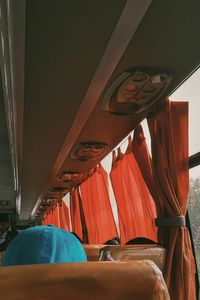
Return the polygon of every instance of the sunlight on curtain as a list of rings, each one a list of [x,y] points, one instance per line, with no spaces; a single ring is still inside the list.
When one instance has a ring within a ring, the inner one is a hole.
[[[108,176],[106,172],[100,164],[95,169],[93,173],[80,185],[80,189],[83,208],[88,234],[89,243],[105,243],[106,241],[118,236],[109,198],[108,180]]]
[[[122,153],[119,148],[117,158],[114,151],[113,153],[113,162],[112,169],[110,176],[118,208],[121,244],[123,244],[132,239],[138,237],[145,237],[155,241],[157,240],[156,233],[156,228],[154,224],[154,219],[156,215],[155,205],[146,185],[131,149],[132,145],[131,144],[133,140],[129,139],[129,144],[125,154]]]

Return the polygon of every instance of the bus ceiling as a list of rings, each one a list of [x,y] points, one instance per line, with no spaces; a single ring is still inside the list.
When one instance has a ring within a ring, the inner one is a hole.
[[[65,194],[73,185],[73,174],[86,173],[98,163],[109,152],[168,95],[190,75],[200,62],[200,41],[197,37],[200,26],[199,12],[200,2],[196,0],[191,4],[185,0],[180,3],[176,1],[142,0],[138,1],[128,0],[77,1],[29,0],[9,1],[1,0],[0,5],[0,26],[1,30],[0,63],[1,69],[0,92],[1,117],[0,122],[0,175],[1,179],[0,200],[0,211],[19,214],[19,220],[27,220],[43,199]]]

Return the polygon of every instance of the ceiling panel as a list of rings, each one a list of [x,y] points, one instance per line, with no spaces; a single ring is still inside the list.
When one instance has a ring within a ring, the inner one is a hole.
[[[145,67],[160,68],[172,71],[174,76],[173,80],[165,94],[167,95],[183,81],[193,70],[200,62],[200,39],[197,39],[198,29],[200,26],[200,20],[198,17],[200,10],[200,2],[195,1],[193,6],[188,5],[188,1],[183,1],[181,7],[177,0],[172,3],[154,0],[151,5],[138,29],[132,39],[129,45],[108,83],[107,88],[123,72],[132,67]],[[75,144],[88,141],[97,141],[105,143],[109,145],[107,153],[113,149],[136,125],[139,122],[147,115],[148,111],[141,115],[115,116],[109,113],[102,111],[102,99],[100,98],[77,140]],[[99,160],[86,162],[73,159],[68,155],[60,171],[88,172]],[[65,185],[58,182],[56,178],[52,178],[51,186]]]
[[[26,1],[26,31],[25,76],[24,121],[24,141],[22,175],[22,202],[20,219],[25,219],[29,216],[40,193],[45,183],[47,182],[50,171],[66,135],[81,103],[99,62],[104,52],[113,30],[124,6],[125,1],[67,1],[63,0],[57,1],[47,0],[49,1]]]

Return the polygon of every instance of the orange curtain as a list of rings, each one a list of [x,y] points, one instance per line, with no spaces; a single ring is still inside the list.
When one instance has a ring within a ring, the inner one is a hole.
[[[70,225],[69,210],[63,199],[61,204],[56,204],[56,205],[52,211],[47,215],[45,217],[43,221],[42,220],[42,225],[47,225],[51,224],[59,228],[66,229],[64,230],[68,230],[70,229]]]
[[[92,174],[80,186],[81,195],[84,214],[87,228],[88,232],[88,240],[90,244],[94,244],[103,243],[110,239],[118,236],[109,198],[108,183],[108,177],[106,172],[100,164]]]
[[[56,227],[60,228],[60,221],[59,210],[59,206],[57,203],[56,205],[52,212],[52,224]]]
[[[79,193],[78,188],[76,188],[72,190],[70,196],[70,211],[72,228],[72,232],[76,233],[81,240],[83,240],[83,234],[82,223],[81,219],[80,208]]]
[[[163,193],[160,187],[156,177],[153,173],[152,159],[147,145],[146,143],[146,139],[143,132],[142,125],[140,124],[135,128],[134,133],[134,137],[132,143],[132,149],[133,153],[141,172],[147,186],[153,198],[156,203],[156,207],[158,216],[162,215],[161,211],[163,211],[163,205],[162,201],[163,197]]]
[[[46,225],[53,224],[52,217],[52,211],[50,211],[45,217],[42,223],[42,224],[48,226]]]
[[[185,216],[186,212],[189,184],[188,155],[188,104],[185,102],[174,102],[166,100],[159,112],[152,116],[149,122],[149,126],[152,142],[152,158],[154,177],[158,187],[157,192],[159,196],[154,198],[159,208],[159,216],[166,217]],[[196,299],[195,292],[195,269],[194,258],[192,252],[190,237],[187,227],[182,226],[180,227],[163,227],[159,228],[159,236],[166,246],[169,246],[166,266],[165,279],[169,289],[170,295],[172,300],[192,300]]]
[[[135,158],[142,174],[146,184],[148,188],[152,195],[153,197],[154,193],[152,185],[153,181],[152,161],[146,142],[146,138],[145,138],[141,124],[140,124],[135,128],[134,133],[134,135],[132,143],[132,150]]]
[[[61,205],[58,206],[59,210],[60,227],[60,228],[64,229],[68,231],[70,230],[70,223],[69,210],[64,200],[63,199]]]
[[[154,224],[154,220],[156,216],[156,211],[154,202],[150,193],[145,183],[139,168],[133,154],[131,148],[132,139],[129,136],[129,144],[126,153],[122,154],[120,149],[118,149],[118,156],[116,157],[113,151],[113,161],[112,168],[110,176],[117,204],[119,216],[120,236],[122,245],[131,239],[138,237],[145,237],[157,241],[157,233],[156,228]]]
[[[70,226],[69,210],[67,206],[63,200],[62,201],[61,206],[60,204],[56,204],[56,205],[52,211],[51,210],[49,214],[47,214],[42,222],[42,224],[47,226],[47,225],[51,224],[59,228],[62,228],[66,230],[69,230]]]
[[[45,215],[45,217],[42,221],[42,225],[46,226],[47,224],[47,217]]]

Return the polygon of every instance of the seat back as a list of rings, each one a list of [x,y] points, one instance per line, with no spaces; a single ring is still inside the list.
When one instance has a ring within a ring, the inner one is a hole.
[[[85,251],[87,256],[88,261],[98,261],[99,259],[99,255],[100,251],[104,246],[105,248],[105,245],[99,244],[100,245],[96,244],[90,244],[88,245],[83,245]]]
[[[117,300],[122,299],[131,300],[135,299],[146,300],[169,300],[168,292],[160,270],[151,261],[134,261],[132,262],[98,262],[78,263],[56,264],[18,266],[8,267],[0,267],[0,290],[1,300],[53,300],[57,299],[62,300],[70,299],[77,300]]]
[[[99,258],[99,253],[101,249],[105,247],[107,252],[108,250],[110,254],[109,258],[110,257],[114,260],[119,261],[140,260],[151,260],[159,267],[162,272],[164,271],[165,264],[166,250],[163,248],[157,245],[148,245],[144,244],[146,245],[117,245],[113,246],[109,245],[110,246],[100,245],[85,245],[84,247],[87,257],[89,261],[97,261]]]

